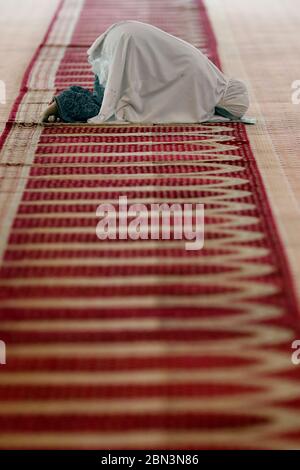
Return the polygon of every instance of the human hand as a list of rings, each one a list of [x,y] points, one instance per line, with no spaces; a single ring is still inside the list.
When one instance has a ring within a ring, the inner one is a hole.
[[[50,123],[56,122],[60,122],[60,119],[58,115],[58,109],[55,100],[53,99],[52,103],[46,109],[42,114],[41,117],[41,121],[44,122],[52,122]]]

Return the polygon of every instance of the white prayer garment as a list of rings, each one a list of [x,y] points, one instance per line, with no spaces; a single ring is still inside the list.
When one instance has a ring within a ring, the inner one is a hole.
[[[246,86],[239,80],[229,79],[198,49],[189,43],[151,25],[132,20],[127,20],[114,24],[97,39],[88,51],[88,59],[94,72],[105,89],[102,105],[98,115],[90,119],[88,123],[101,123],[112,120],[116,122],[163,123],[191,123],[204,122],[213,118],[218,105],[239,118],[246,112],[249,102]]]

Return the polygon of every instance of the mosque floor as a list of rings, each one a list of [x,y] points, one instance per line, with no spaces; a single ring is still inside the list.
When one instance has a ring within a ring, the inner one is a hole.
[[[1,3],[0,60],[0,114],[1,147],[0,174],[0,449],[292,449],[300,447],[299,379],[300,303],[299,132],[300,11],[295,0],[205,0],[116,0],[113,4],[108,0],[12,0]],[[38,117],[55,92],[73,83],[91,87],[93,78],[86,60],[86,50],[93,40],[112,23],[129,18],[149,22],[198,46],[229,75],[246,81],[251,95],[250,116],[256,116],[257,124],[245,126],[241,123],[134,125],[41,124]],[[184,240],[124,239],[99,240],[96,234],[98,204],[116,202],[119,195],[128,197],[128,204],[141,203],[148,210],[152,203],[204,203],[205,245],[201,251],[187,251]]]

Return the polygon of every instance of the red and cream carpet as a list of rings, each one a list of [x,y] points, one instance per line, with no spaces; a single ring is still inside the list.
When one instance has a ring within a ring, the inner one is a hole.
[[[300,369],[291,362],[291,343],[300,337],[299,312],[289,267],[260,172],[250,146],[246,129],[242,124],[93,126],[87,125],[38,125],[38,116],[54,93],[72,84],[92,87],[93,77],[86,59],[86,50],[96,37],[111,24],[122,19],[137,19],[151,23],[200,47],[220,66],[216,40],[203,2],[149,1],[64,0],[60,4],[43,41],[29,66],[2,137],[0,214],[1,218],[0,277],[1,338],[7,345],[7,364],[0,369],[0,448],[212,449],[296,448],[300,446],[299,380]],[[100,241],[96,236],[96,207],[103,202],[111,202],[125,194],[130,202],[200,202],[205,204],[205,245],[202,251],[185,251],[184,241]]]

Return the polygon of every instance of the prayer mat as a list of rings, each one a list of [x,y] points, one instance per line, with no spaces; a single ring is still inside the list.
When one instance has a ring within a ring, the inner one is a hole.
[[[220,65],[215,38],[203,2],[132,0],[128,1],[64,0],[60,4],[43,41],[28,68],[1,140],[0,252],[1,256],[0,283],[1,339],[6,344],[6,364],[0,365],[0,449],[231,449],[294,448],[300,445],[299,385],[300,373],[292,343],[300,337],[299,312],[289,268],[261,176],[249,144],[246,129],[242,123],[146,125],[40,125],[37,118],[54,94],[73,84],[92,89],[93,75],[86,60],[86,51],[95,38],[111,24],[123,19],[136,19],[153,24],[200,47],[216,64]],[[119,239],[101,240],[96,236],[98,204],[115,202],[119,196],[127,196],[129,204],[142,202],[147,208],[154,203],[202,203],[205,208],[205,237],[203,250],[186,250],[184,240]]]

